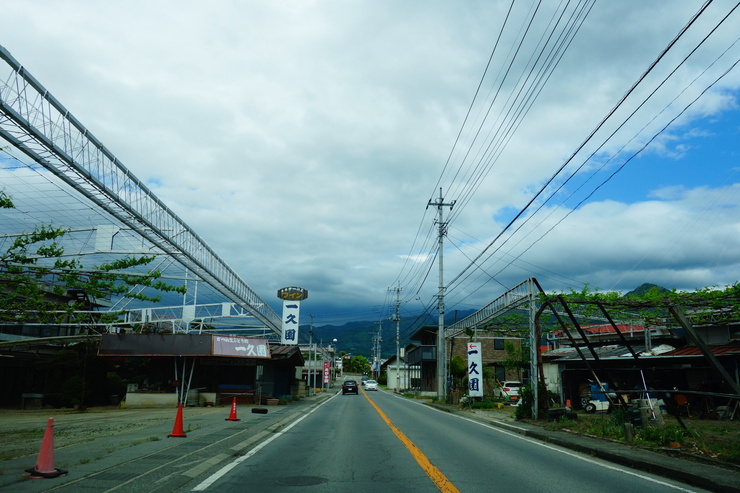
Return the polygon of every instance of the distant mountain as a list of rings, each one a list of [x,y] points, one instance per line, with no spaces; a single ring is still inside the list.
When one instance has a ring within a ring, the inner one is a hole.
[[[644,283],[633,290],[625,294],[625,297],[634,296],[641,296],[653,289],[657,289],[661,293],[671,291],[663,287],[649,283]]]
[[[382,333],[381,354],[383,359],[395,355],[396,322],[389,320],[384,320],[381,327],[376,321],[359,321],[349,322],[339,326],[335,325],[314,326],[313,331],[313,342],[317,343],[321,342],[325,346],[331,345],[335,338],[337,341],[338,350],[353,354],[371,357],[373,353],[375,335],[382,326]],[[409,337],[424,326],[432,325],[436,326],[439,322],[436,313],[432,313],[421,319],[410,317],[406,319],[402,317],[400,325],[400,346],[404,347],[411,342]],[[456,321],[466,317],[477,310],[452,310],[446,314],[445,324],[450,325]],[[309,343],[309,325],[300,327],[300,343]]]

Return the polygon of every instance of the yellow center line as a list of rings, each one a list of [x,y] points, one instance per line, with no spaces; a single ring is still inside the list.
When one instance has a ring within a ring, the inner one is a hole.
[[[385,422],[409,451],[417,462],[431,479],[440,491],[447,493],[459,493],[459,491],[444,475],[439,469],[435,467],[423,453],[415,446],[413,442],[404,435],[393,423],[379,407],[368,397],[366,392],[363,389],[363,394]]]

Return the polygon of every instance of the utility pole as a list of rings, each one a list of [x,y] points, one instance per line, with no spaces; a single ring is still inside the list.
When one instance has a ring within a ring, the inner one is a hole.
[[[308,395],[311,396],[315,394],[315,378],[314,373],[315,355],[315,351],[313,351],[312,334],[313,336],[313,321],[314,315],[310,313],[310,317],[309,344],[309,365],[308,367],[309,371],[308,378],[309,390]]]
[[[396,321],[396,383],[395,390],[399,393],[401,389],[400,378],[400,293],[401,289],[399,284],[399,287],[394,288],[390,289],[396,292],[396,304],[395,313],[392,319]]]
[[[438,226],[438,263],[439,269],[438,300],[438,323],[437,346],[437,396],[439,401],[446,401],[446,381],[447,377],[446,356],[446,340],[444,332],[444,299],[443,258],[444,238],[447,233],[447,224],[443,218],[443,208],[448,206],[451,210],[456,201],[449,203],[445,203],[442,194],[442,188],[440,188],[440,193],[439,198],[435,201],[429,200],[427,208],[432,205],[436,207],[438,212],[438,217],[436,221]]]
[[[379,327],[378,332],[376,336],[374,350],[373,374],[376,380],[379,376],[380,357],[382,338],[382,320],[377,322]],[[376,367],[378,371],[376,372]]]

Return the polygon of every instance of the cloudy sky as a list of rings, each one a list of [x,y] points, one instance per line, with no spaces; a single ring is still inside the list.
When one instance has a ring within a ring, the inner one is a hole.
[[[678,37],[702,7],[703,1],[630,0],[619,2],[546,3],[497,1],[162,1],[27,0],[5,3],[0,21],[0,43],[140,179],[205,240],[262,297],[278,310],[275,291],[282,286],[302,286],[310,291],[302,311],[316,314],[316,324],[384,318],[393,299],[389,287],[401,287],[402,315],[410,318],[434,302],[438,283],[435,202],[442,188],[444,220],[449,221],[443,257],[448,310],[478,308],[525,279],[534,275],[546,290],[594,288],[627,291],[647,281],[679,290],[734,283],[740,278],[740,145],[738,13],[734,1],[716,0]]]

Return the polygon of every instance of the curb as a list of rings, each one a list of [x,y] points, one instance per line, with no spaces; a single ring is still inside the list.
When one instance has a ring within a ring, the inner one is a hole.
[[[529,423],[517,422],[517,426],[510,426],[507,421],[490,417],[483,417],[474,413],[469,416],[466,412],[443,405],[432,403],[425,403],[429,406],[442,411],[460,415],[540,441],[552,444],[633,469],[657,475],[711,491],[733,493],[740,491],[740,469],[731,464],[722,463],[718,465],[682,458],[678,458],[625,444],[557,431],[547,431]]]

